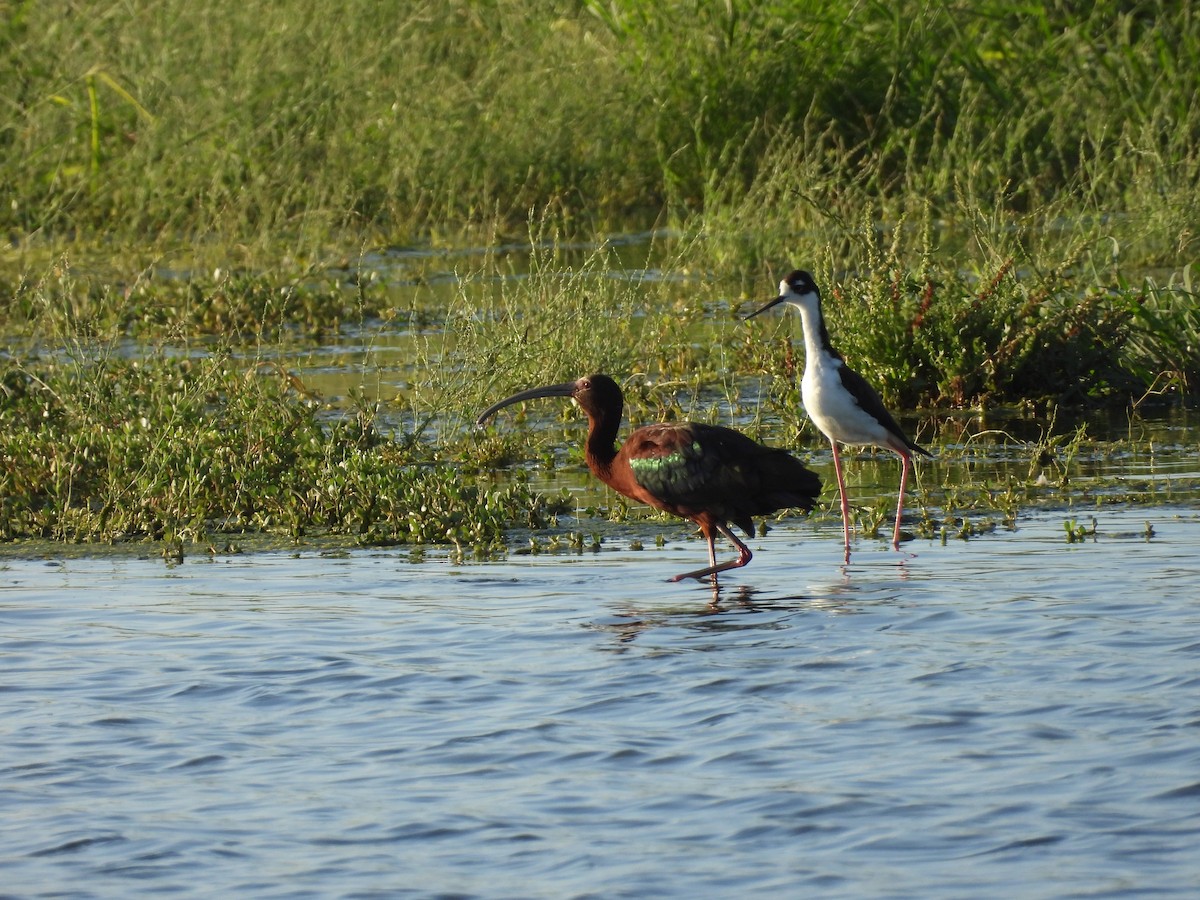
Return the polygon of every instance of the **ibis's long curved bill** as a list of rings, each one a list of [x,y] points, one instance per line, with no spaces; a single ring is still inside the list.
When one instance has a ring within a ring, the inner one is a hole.
[[[781,295],[773,299],[757,310],[747,315],[743,316],[743,320],[747,320],[756,316],[772,308],[778,304],[783,302],[789,298]]]
[[[560,384],[529,389],[510,396],[490,406],[480,414],[476,421],[476,426],[482,426],[496,413],[503,408],[516,403],[528,400],[546,397],[561,396],[572,396],[578,388],[575,382]]]

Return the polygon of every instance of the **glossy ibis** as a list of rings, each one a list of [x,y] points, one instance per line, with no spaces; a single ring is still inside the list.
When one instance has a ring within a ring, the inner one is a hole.
[[[902,470],[892,546],[899,551],[901,518],[912,451],[927,456],[932,455],[908,437],[885,407],[879,395],[861,375],[847,366],[840,353],[833,348],[822,314],[820,293],[809,272],[796,270],[779,283],[779,296],[744,318],[749,319],[781,303],[794,305],[800,311],[805,344],[805,367],[801,388],[803,406],[814,424],[831,442],[843,520],[846,562],[850,552],[850,531],[849,508],[838,447],[839,443],[855,446],[875,446],[893,451],[901,457]]]
[[[570,397],[587,414],[589,425],[584,458],[593,474],[612,489],[636,501],[694,521],[707,540],[710,566],[673,577],[670,581],[711,576],[715,586],[718,572],[746,565],[752,558],[751,550],[731,531],[730,522],[753,537],[752,516],[763,516],[785,508],[811,509],[821,487],[819,478],[785,450],[766,447],[730,428],[698,423],[652,424],[636,428],[618,450],[615,445],[623,411],[623,393],[615,381],[605,374],[593,374],[576,381],[525,390],[493,404],[479,416],[477,424],[482,425],[499,410],[514,403],[544,397]],[[717,564],[714,538],[720,532],[737,548],[738,558]]]

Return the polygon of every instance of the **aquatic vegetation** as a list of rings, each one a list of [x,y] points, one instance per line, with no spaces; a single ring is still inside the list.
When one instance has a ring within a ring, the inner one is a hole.
[[[433,459],[417,440],[379,433],[372,419],[342,417],[326,426],[320,404],[304,391],[295,375],[275,366],[242,367],[220,353],[193,358],[103,359],[62,363],[6,363],[0,376],[0,540],[39,538],[71,542],[107,542],[150,539],[176,546],[208,543],[225,534],[270,534],[295,539],[308,535],[347,535],[364,544],[431,543],[484,546],[499,542],[509,527],[545,527],[552,512],[552,501],[518,483],[495,488],[464,480],[456,466]]]
[[[1089,537],[1095,540],[1097,525],[1097,521],[1095,517],[1091,517],[1091,521],[1090,528],[1074,519],[1069,519],[1064,522],[1064,530],[1066,534],[1067,543],[1080,543],[1084,541]]]
[[[1133,323],[1121,356],[1126,366],[1146,388],[1146,394],[1141,399],[1175,390],[1181,393],[1194,392],[1200,383],[1200,304],[1192,279],[1190,267],[1184,267],[1176,284],[1174,277],[1165,285],[1159,285],[1155,279],[1147,277],[1141,290],[1136,290],[1123,281],[1119,299],[1120,306]]]

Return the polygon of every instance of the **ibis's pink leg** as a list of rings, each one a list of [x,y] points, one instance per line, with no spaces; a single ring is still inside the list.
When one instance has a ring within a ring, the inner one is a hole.
[[[902,470],[893,539],[893,548],[898,551],[900,547],[901,521],[908,473],[911,463],[911,453],[896,451],[901,458],[902,464]]]
[[[844,534],[845,562],[849,563],[850,549],[850,513],[844,478],[837,442],[831,441],[835,471],[838,485]]]
[[[677,582],[687,578],[702,578],[712,574],[712,583],[717,585],[717,573],[730,569],[744,566],[752,559],[752,554],[748,547],[730,530],[724,524],[718,523],[713,527],[732,542],[738,550],[738,558],[717,565],[715,558],[714,536],[709,529],[704,529],[709,545],[710,567],[674,576],[668,581]]]

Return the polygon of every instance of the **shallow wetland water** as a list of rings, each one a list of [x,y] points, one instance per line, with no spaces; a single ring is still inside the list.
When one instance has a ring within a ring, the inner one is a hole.
[[[0,701],[3,894],[14,896],[433,896],[502,897],[783,895],[909,897],[1193,896],[1200,874],[1200,514],[1193,508],[1097,509],[1095,535],[1067,545],[1061,512],[1037,512],[973,541],[914,539],[902,555],[865,540],[843,568],[838,522],[789,520],[754,542],[755,561],[727,578],[715,607],[707,586],[663,581],[704,553],[679,527],[664,547],[637,552],[608,542],[599,553],[537,555],[462,564],[437,551],[414,563],[407,550],[249,554],[165,565],[159,558],[7,559],[0,570],[0,646],[6,670]]]

